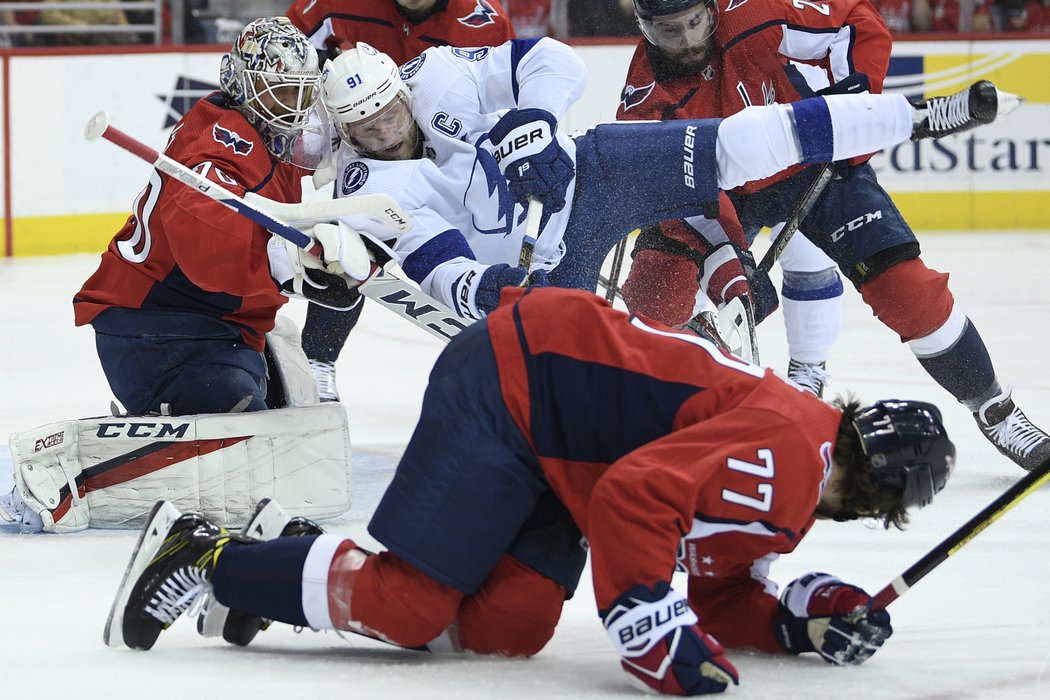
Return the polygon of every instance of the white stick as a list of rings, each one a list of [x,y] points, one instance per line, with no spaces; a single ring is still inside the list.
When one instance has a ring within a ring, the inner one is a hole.
[[[194,171],[142,143],[110,125],[106,112],[99,112],[91,118],[85,130],[85,136],[89,141],[102,137],[152,164],[159,170],[206,196],[221,203],[277,235],[287,239],[317,257],[321,256],[322,248],[306,234],[274,216],[258,205],[249,202]],[[406,281],[387,272],[373,262],[370,276],[357,287],[361,294],[373,300],[435,336],[448,341],[471,322],[461,318],[453,311]],[[354,213],[362,212],[387,217],[396,227],[411,226],[411,218],[387,195],[378,195],[366,205],[342,205],[348,209],[358,206]]]

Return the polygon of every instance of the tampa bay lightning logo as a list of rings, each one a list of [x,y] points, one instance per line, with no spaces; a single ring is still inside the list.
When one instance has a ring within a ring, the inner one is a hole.
[[[252,141],[242,138],[235,132],[215,124],[213,126],[213,138],[219,143],[231,148],[236,155],[248,155],[252,151],[254,144]]]
[[[423,64],[426,57],[424,53],[409,60],[400,67],[399,71],[401,79],[407,81],[419,71]]]
[[[457,47],[452,49],[452,54],[469,61],[479,61],[485,58],[489,51],[489,47],[473,48],[461,48]]]
[[[458,18],[458,22],[466,26],[477,28],[495,23],[496,11],[484,0],[477,0],[475,9],[472,13],[464,17]]]
[[[649,85],[637,88],[629,84],[626,84],[621,94],[621,105],[624,111],[628,110],[639,105],[649,97],[654,89],[655,85],[655,81]]]
[[[369,168],[364,162],[356,161],[347,166],[344,172],[341,185],[341,190],[343,195],[348,195],[360,189],[366,183],[369,173]]]

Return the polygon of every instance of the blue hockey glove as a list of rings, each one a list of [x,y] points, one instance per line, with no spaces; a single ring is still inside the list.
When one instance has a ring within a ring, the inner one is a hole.
[[[600,613],[611,641],[621,655],[621,666],[631,679],[659,693],[684,696],[724,692],[730,682],[738,684],[738,673],[724,655],[724,648],[712,637],[699,629],[697,617],[684,597],[662,581],[652,589],[637,586],[619,596],[607,610]]]
[[[781,598],[782,615],[775,623],[775,635],[788,652],[795,654],[816,650],[826,662],[836,665],[860,664],[872,656],[892,633],[889,613],[884,610],[869,610],[871,597],[863,590],[824,573],[810,573],[790,583],[785,589]]]
[[[557,123],[553,115],[545,110],[531,108],[510,110],[489,131],[489,138],[495,148],[494,154],[501,170],[508,180],[510,191],[515,200],[527,207],[529,197],[534,197],[543,203],[546,212],[554,213],[564,208],[567,188],[575,174],[574,164],[566,152],[559,144],[555,136]]]
[[[498,305],[501,291],[504,287],[513,286],[547,287],[549,283],[546,270],[535,270],[530,273],[522,267],[511,267],[506,264],[496,264],[488,267],[481,276],[475,296],[475,305],[477,309],[485,314],[491,313]],[[527,285],[523,284],[527,276],[528,280]]]

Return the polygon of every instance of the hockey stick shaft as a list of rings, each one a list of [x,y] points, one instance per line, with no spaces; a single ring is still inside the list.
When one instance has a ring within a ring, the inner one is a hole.
[[[758,265],[758,269],[768,273],[782,254],[791,239],[796,233],[812,207],[834,175],[834,165],[829,163],[822,166],[818,174],[803,195],[780,233],[768,249]]]
[[[1050,460],[1048,460],[1020,480],[900,575],[888,584],[874,596],[870,607],[874,609],[883,609],[906,592],[920,580],[965,545],[1018,503],[1050,480]]]
[[[107,114],[100,112],[90,120],[85,130],[85,137],[91,140],[101,137],[154,165],[158,170],[253,221],[276,235],[285,238],[315,257],[321,258],[323,248],[308,235],[222,187],[191,169],[155,150],[109,124]],[[464,329],[470,323],[435,299],[396,276],[385,272],[383,268],[373,263],[371,275],[357,287],[359,292],[433,335],[447,341]],[[386,215],[396,221],[406,218],[396,211],[386,211]]]
[[[543,204],[540,200],[530,197],[527,210],[525,229],[519,256],[518,267],[524,268],[526,272],[530,270],[535,247],[538,237],[543,211]],[[527,275],[521,286],[527,285],[528,277]]]
[[[606,293],[605,298],[610,304],[614,302],[619,292],[619,280],[627,245],[627,236],[618,241],[614,249],[609,278],[606,282]]]

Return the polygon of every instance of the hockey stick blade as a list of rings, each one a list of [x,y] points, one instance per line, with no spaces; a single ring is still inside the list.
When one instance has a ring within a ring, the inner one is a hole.
[[[716,328],[719,336],[734,355],[754,364],[760,364],[756,331],[752,312],[749,306],[745,305],[741,297],[734,297],[719,310],[716,321]]]
[[[1050,459],[1029,473],[978,513],[914,564],[888,584],[875,595],[870,605],[871,609],[883,609],[906,592],[920,580],[973,539],[1018,503],[1050,480]]]

